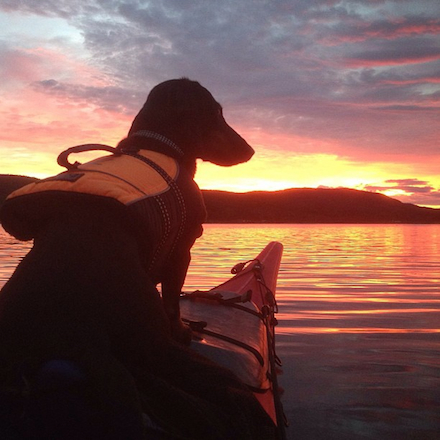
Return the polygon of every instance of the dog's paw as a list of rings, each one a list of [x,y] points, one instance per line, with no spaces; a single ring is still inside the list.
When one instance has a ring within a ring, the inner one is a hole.
[[[189,346],[191,342],[192,336],[192,331],[190,327],[182,322],[180,319],[179,319],[171,323],[171,330],[172,338],[176,341],[182,344]]]

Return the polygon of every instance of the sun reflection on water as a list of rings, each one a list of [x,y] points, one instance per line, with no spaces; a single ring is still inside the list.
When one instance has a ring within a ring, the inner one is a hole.
[[[277,297],[280,308],[279,321],[279,332],[292,334],[299,333],[387,333],[438,333],[440,326],[440,225],[216,225],[206,224],[204,234],[196,243],[192,252],[193,257],[184,287],[185,291],[209,289],[231,277],[230,270],[236,263],[255,257],[269,241],[281,241],[285,247],[278,280]],[[20,260],[31,247],[31,243],[18,242],[0,230],[0,286],[6,281]]]
[[[278,281],[277,296],[281,312],[278,317],[280,322],[279,333],[432,333],[438,333],[440,325],[440,263],[438,259],[440,244],[440,225],[206,225],[205,234],[196,244],[193,250],[193,259],[186,282],[186,289],[209,288],[225,280],[229,276],[229,269],[238,261],[244,261],[256,255],[268,241],[276,240],[284,243],[284,253]]]

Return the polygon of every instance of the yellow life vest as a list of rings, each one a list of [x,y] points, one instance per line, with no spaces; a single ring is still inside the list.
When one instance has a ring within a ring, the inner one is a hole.
[[[112,198],[125,205],[130,205],[145,198],[161,194],[170,188],[168,176],[175,182],[179,173],[179,165],[175,159],[155,151],[140,150],[137,154],[138,158],[126,154],[105,156],[77,166],[73,169],[43,180],[29,184],[15,191],[8,196],[7,200],[26,195],[50,191],[61,191],[102,196]],[[166,177],[161,173],[160,169],[166,172]],[[160,171],[156,168],[154,164],[158,165]],[[140,160],[145,157],[145,161]]]

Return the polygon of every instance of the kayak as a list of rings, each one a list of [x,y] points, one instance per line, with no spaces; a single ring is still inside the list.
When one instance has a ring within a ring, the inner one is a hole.
[[[193,338],[190,348],[233,372],[253,393],[257,401],[273,422],[277,440],[286,440],[285,420],[276,376],[282,365],[275,352],[275,333],[277,305],[275,295],[277,279],[283,248],[280,242],[271,242],[254,259],[235,265],[232,269],[233,277],[209,291],[199,291],[182,295],[180,303],[182,317],[193,329]],[[146,438],[163,439],[182,438],[171,429],[168,433],[166,421],[162,424],[146,410],[139,425],[138,417],[119,404],[119,399],[106,401],[109,406],[98,405],[88,392],[89,380],[80,365],[68,359],[54,358],[43,364],[35,376],[32,394],[26,376],[17,376],[17,381],[10,390],[0,388],[0,438],[30,438],[28,434],[33,438],[63,438],[62,435],[46,436],[47,432],[61,433],[76,431],[70,438],[80,438],[76,435],[84,431],[88,435],[81,438],[99,438],[110,429],[114,438],[139,438],[139,432],[145,433]],[[151,390],[157,392],[164,382],[160,382],[157,386],[151,385]],[[112,420],[111,428],[107,426],[107,420]],[[109,411],[102,418],[102,411]],[[96,427],[90,420],[96,421]]]
[[[269,243],[255,258],[244,263],[239,263],[232,268],[233,277],[209,291],[198,291],[182,295],[180,303],[182,320],[193,329],[193,339],[190,347],[203,356],[234,372],[253,392],[255,397],[274,423],[279,440],[285,439],[285,429],[286,423],[279,392],[277,375],[281,368],[281,362],[275,352],[275,333],[277,306],[275,295],[278,274],[283,248],[282,244],[274,241]]]

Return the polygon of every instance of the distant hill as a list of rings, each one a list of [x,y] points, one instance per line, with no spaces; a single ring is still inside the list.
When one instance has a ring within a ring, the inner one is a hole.
[[[27,184],[37,181],[38,179],[30,177],[25,176],[9,175],[0,174],[0,206],[9,194],[13,191]]]
[[[410,204],[406,204],[381,194],[349,189],[322,189],[302,188],[271,192],[264,191],[244,193],[236,193],[206,190],[202,191],[207,209],[209,223],[363,223],[367,224],[382,223],[433,223],[440,224],[440,209],[425,208]],[[22,176],[0,175],[0,206],[9,193],[22,186],[39,179]]]
[[[305,188],[271,192],[231,193],[219,191],[203,191],[208,214],[208,223],[229,223],[238,222],[261,223],[440,223],[440,209],[425,208],[410,204],[406,204],[381,194],[349,189],[317,189]]]

